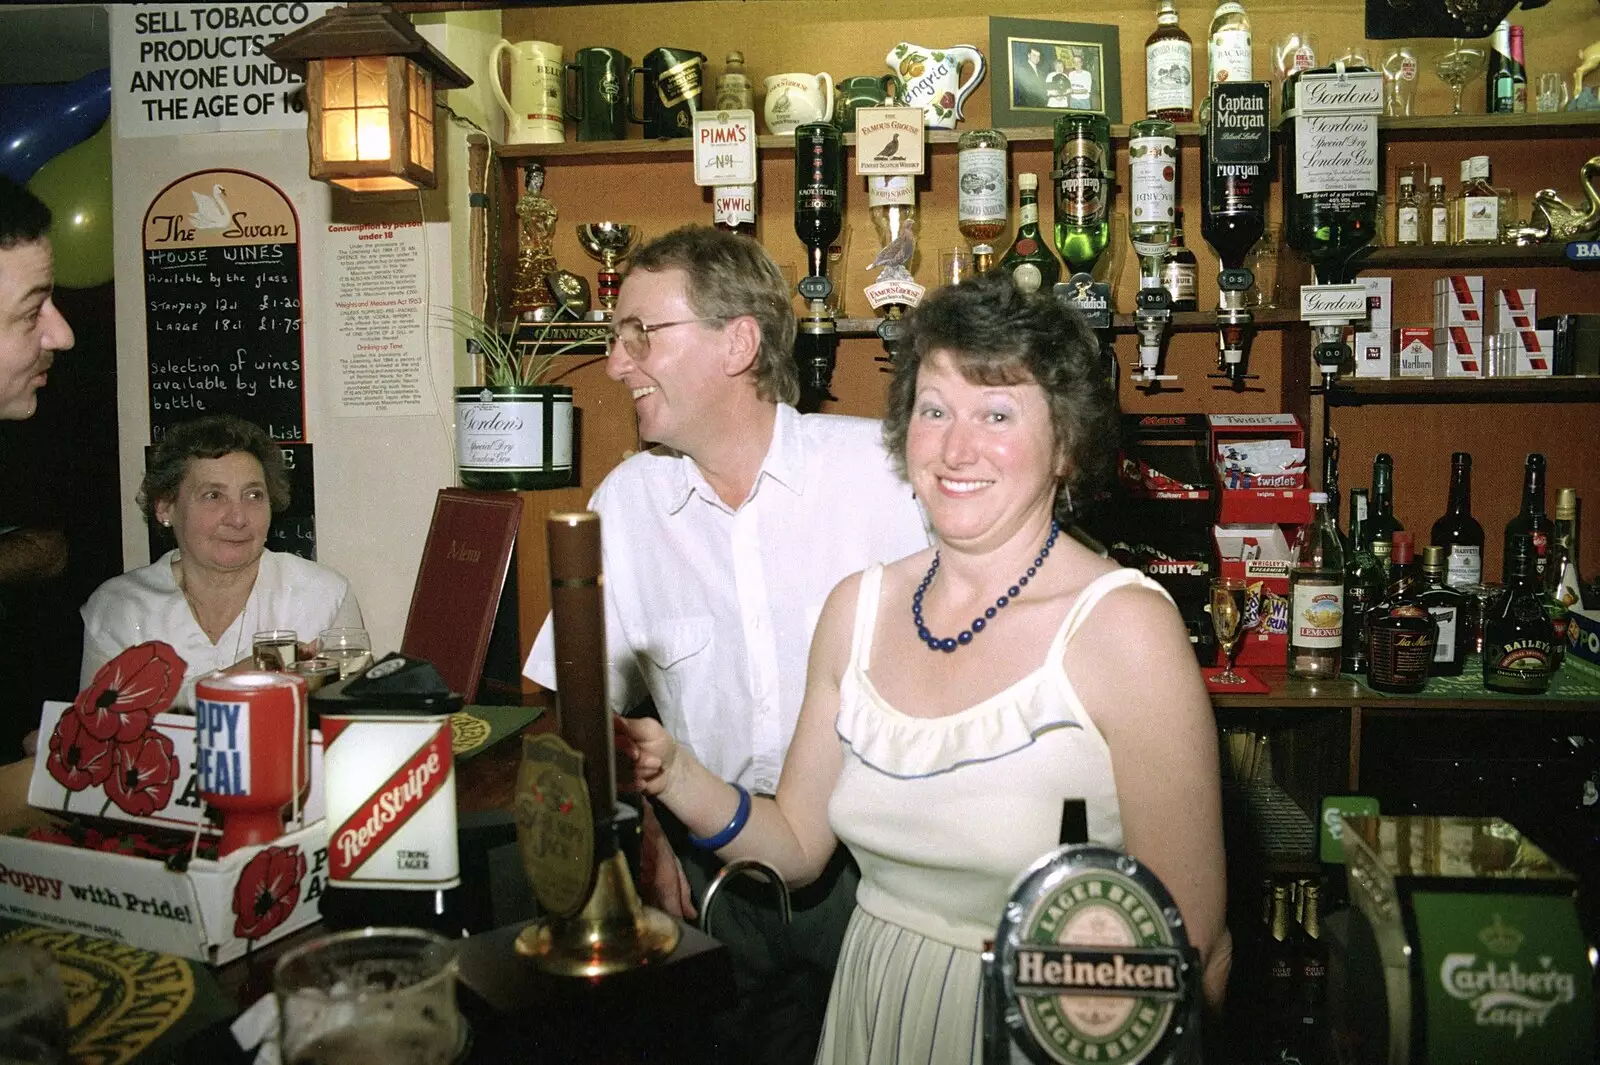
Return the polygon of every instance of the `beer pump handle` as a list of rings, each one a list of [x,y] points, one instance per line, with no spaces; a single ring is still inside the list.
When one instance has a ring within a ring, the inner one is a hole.
[[[601,560],[601,522],[597,513],[585,511],[551,514],[547,521],[551,607],[560,738],[583,757],[585,783],[594,817],[609,822],[615,805],[616,785],[612,723],[606,697],[606,645]]]

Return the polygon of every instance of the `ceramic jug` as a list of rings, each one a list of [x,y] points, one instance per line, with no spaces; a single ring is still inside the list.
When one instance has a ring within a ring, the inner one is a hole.
[[[506,140],[511,143],[558,143],[564,140],[563,113],[563,51],[561,45],[538,41],[511,42],[501,39],[492,50],[489,59],[490,85],[496,99],[507,118]],[[499,75],[501,55],[510,52],[510,98],[502,87]]]
[[[905,85],[904,105],[920,107],[924,110],[926,127],[932,129],[952,129],[963,116],[961,105],[984,78],[987,62],[976,47],[965,45],[931,48],[902,41],[887,54],[886,63]],[[963,63],[971,63],[971,72],[965,81],[961,81],[960,72]]]
[[[769,132],[779,135],[792,133],[801,124],[831,120],[834,112],[834,85],[831,77],[826,71],[817,74],[801,73],[778,74],[765,79],[764,116]]]

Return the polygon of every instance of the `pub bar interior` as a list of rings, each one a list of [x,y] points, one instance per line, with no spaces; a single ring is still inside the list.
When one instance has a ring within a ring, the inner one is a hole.
[[[1591,0],[1129,0],[1047,6],[1009,0],[554,0],[548,3],[29,4],[0,9],[0,1027],[3,1061],[836,1062],[1595,1062],[1600,863],[1600,525],[1580,505],[1600,498],[1600,5]]]

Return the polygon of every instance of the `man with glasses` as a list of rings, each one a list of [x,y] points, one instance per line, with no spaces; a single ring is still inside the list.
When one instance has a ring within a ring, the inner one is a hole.
[[[765,250],[751,239],[703,227],[684,227],[635,252],[617,302],[606,373],[631,391],[641,438],[656,446],[626,459],[602,481],[588,505],[602,516],[610,705],[623,713],[651,699],[665,726],[711,770],[757,794],[773,794],[801,706],[811,636],[826,597],[839,580],[876,562],[897,559],[929,545],[928,533],[909,486],[891,467],[876,420],[796,412],[799,384],[792,354],[796,325],[787,284]],[[858,874],[842,847],[822,879],[794,891],[792,924],[782,924],[772,890],[738,878],[717,894],[715,934],[731,951],[741,1000],[715,1022],[727,1061],[809,1063],[813,1059],[838,950],[852,909]],[[687,917],[721,864],[711,851],[696,848],[670,819],[666,828],[679,862],[666,855],[653,879],[658,905]],[[555,685],[553,636],[547,618],[524,671],[547,689]]]

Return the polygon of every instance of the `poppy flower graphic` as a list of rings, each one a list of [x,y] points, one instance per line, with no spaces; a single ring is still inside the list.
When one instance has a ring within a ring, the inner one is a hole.
[[[239,938],[254,940],[263,938],[284,922],[297,905],[300,895],[300,886],[306,870],[306,860],[298,846],[282,847],[268,846],[252,858],[241,871],[233,896],[233,911],[236,917],[233,933]]]
[[[104,783],[111,774],[113,745],[108,741],[90,734],[80,716],[72,712],[62,713],[49,739],[49,754],[46,765],[48,772],[70,792],[79,792],[88,787]]]
[[[90,735],[98,739],[126,743],[141,735],[147,727],[152,716],[167,708],[180,689],[186,670],[186,664],[167,643],[152,641],[130,647],[100,668],[89,685],[78,696],[72,707]]]
[[[171,740],[160,732],[149,732],[115,748],[112,756],[113,769],[105,784],[105,791],[109,799],[129,815],[147,816],[168,805],[180,767]]]

